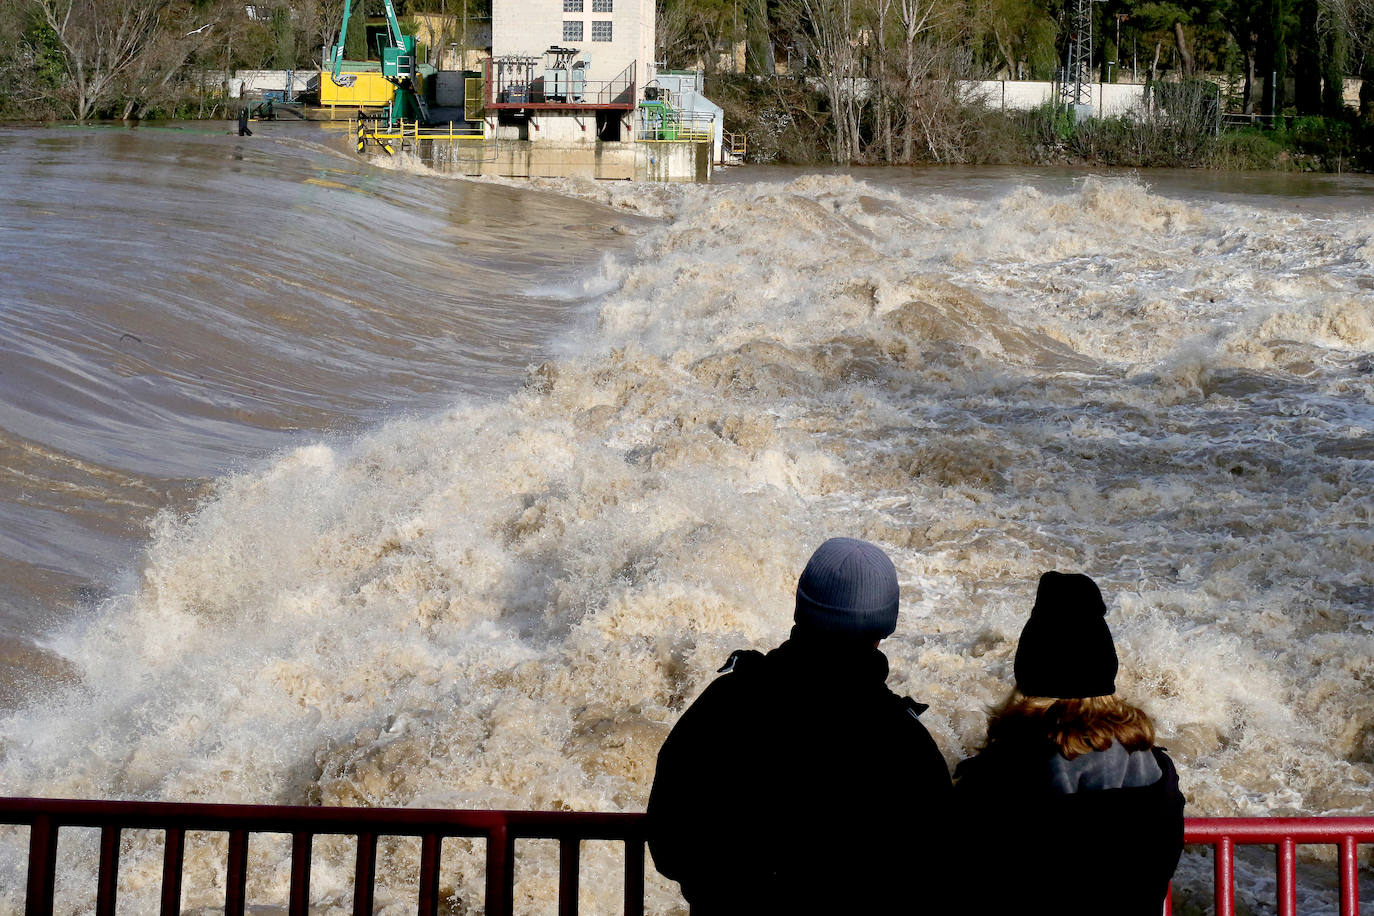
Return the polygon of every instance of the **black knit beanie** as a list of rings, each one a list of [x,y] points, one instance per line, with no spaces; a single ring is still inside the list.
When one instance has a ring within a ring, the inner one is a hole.
[[[794,620],[802,628],[840,636],[881,639],[894,632],[898,615],[899,589],[895,566],[879,547],[865,541],[849,538],[833,538],[824,542],[810,558],[798,582]]]
[[[1098,586],[1089,576],[1049,571],[1041,576],[1034,606],[1021,634],[1013,666],[1017,686],[1024,695],[1064,699],[1111,695],[1114,691],[1118,662],[1110,630],[1105,620],[1106,608]]]

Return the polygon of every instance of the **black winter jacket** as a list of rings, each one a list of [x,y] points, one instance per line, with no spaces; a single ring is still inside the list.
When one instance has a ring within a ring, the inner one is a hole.
[[[1184,801],[1174,765],[1162,748],[1152,750],[1162,776],[1154,783],[1140,786],[1060,793],[1053,790],[1051,758],[1058,753],[1054,747],[998,744],[961,763],[956,771],[956,810],[963,828],[960,883],[970,890],[962,913],[1000,915],[1022,912],[1101,913],[1116,916],[1159,916],[1182,847]]]
[[[648,808],[649,844],[657,870],[679,882],[695,916],[742,913],[837,914],[942,912],[945,877],[944,861],[952,788],[945,760],[917,717],[924,707],[886,688],[887,660],[868,645],[843,652],[794,630],[794,637],[768,654],[734,653],[734,670],[717,678],[685,712],[663,745]]]

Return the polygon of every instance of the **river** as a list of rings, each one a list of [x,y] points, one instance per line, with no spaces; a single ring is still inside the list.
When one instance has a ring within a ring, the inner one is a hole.
[[[963,168],[828,171],[731,168],[710,186],[469,182],[358,161],[339,132],[270,123],[247,139],[211,127],[1,130],[0,258],[8,280],[0,315],[0,615],[5,631],[0,793],[293,803],[641,810],[665,731],[734,647],[769,647],[786,635],[796,574],[815,545],[831,534],[868,537],[891,552],[903,580],[903,617],[886,650],[894,689],[931,705],[923,720],[952,764],[982,742],[986,708],[1006,693],[1016,639],[1043,569],[1087,571],[1102,584],[1122,664],[1118,688],[1154,714],[1196,815],[1374,814],[1374,182],[1369,177]],[[141,838],[122,858],[131,900],[155,887],[157,840]],[[316,865],[321,906],[351,902],[346,866]],[[383,866],[380,905],[403,908],[409,865]],[[249,886],[252,901],[284,900],[284,872],[265,867]],[[526,900],[547,903],[555,860],[533,857]],[[221,850],[208,840],[188,854],[189,875],[213,872]],[[1242,862],[1241,896],[1264,911],[1265,880]],[[1183,900],[1205,884],[1206,863],[1188,859],[1179,879]],[[455,848],[445,873],[476,881],[476,854]],[[65,911],[80,912],[83,877],[58,888]],[[672,909],[675,888],[651,879],[650,908]],[[0,869],[22,868],[22,847],[0,845]]]

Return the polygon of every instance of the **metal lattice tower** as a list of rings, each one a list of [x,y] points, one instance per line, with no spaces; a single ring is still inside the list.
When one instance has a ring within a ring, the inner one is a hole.
[[[1072,0],[1073,6],[1065,66],[1061,76],[1059,92],[1061,102],[1069,106],[1090,105],[1092,101],[1092,63],[1093,59],[1092,4],[1095,0]]]

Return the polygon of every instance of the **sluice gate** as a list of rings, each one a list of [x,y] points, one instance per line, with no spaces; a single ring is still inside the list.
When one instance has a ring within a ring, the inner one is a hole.
[[[445,838],[481,838],[486,844],[484,902],[486,916],[510,916],[513,905],[517,840],[553,840],[559,843],[558,916],[577,915],[581,841],[600,840],[624,844],[624,916],[642,916],[644,911],[645,823],[643,814],[570,812],[275,806],[0,798],[0,824],[29,826],[26,916],[48,916],[53,912],[59,830],[76,827],[101,830],[94,913],[109,916],[116,912],[120,840],[122,830],[148,830],[165,832],[160,911],[163,916],[178,916],[181,906],[185,835],[190,831],[226,834],[225,914],[243,916],[246,905],[248,846],[252,835],[282,834],[291,836],[291,871],[288,911],[292,916],[305,916],[310,910],[311,845],[316,836],[355,836],[353,913],[359,916],[372,913],[379,837],[419,837],[417,914],[435,916],[440,910],[440,852]],[[1275,849],[1278,916],[1296,916],[1296,846],[1325,845],[1337,848],[1341,916],[1359,915],[1358,847],[1374,844],[1374,818],[1188,818],[1184,842],[1214,848],[1216,916],[1235,916],[1234,854],[1237,845],[1272,845]]]

